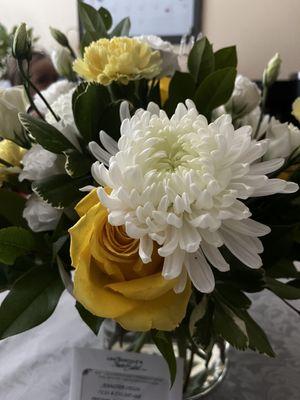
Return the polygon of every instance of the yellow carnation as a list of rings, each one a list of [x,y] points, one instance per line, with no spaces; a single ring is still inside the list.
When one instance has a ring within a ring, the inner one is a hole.
[[[77,205],[76,209],[81,218],[70,230],[71,240],[71,253],[72,263],[75,268],[74,285],[74,294],[76,298],[84,307],[97,316],[114,319],[125,329],[135,331],[147,331],[153,328],[168,331],[173,330],[181,321],[184,317],[191,292],[191,286],[189,281],[183,293],[175,294],[174,289],[178,279],[166,280],[161,275],[163,260],[154,250],[151,263],[143,264],[138,254],[139,241],[127,236],[123,227],[116,227],[109,224],[107,218],[107,210],[100,203],[95,189]]]
[[[161,57],[159,51],[153,51],[148,44],[136,40],[131,38],[123,37],[115,37],[111,39],[99,39],[98,41],[92,42],[89,46],[85,48],[83,59],[75,59],[72,69],[88,81],[95,82],[108,86],[111,82],[116,81],[125,84],[132,80],[136,80],[144,78],[151,79],[159,74],[161,70]]]
[[[21,172],[20,164],[23,157],[26,151],[26,150],[17,145],[13,142],[7,139],[0,141],[0,187],[3,181],[7,180],[8,175]],[[6,165],[9,164],[10,166]]]
[[[300,120],[300,97],[299,97],[293,102],[292,107],[292,114],[299,122]]]

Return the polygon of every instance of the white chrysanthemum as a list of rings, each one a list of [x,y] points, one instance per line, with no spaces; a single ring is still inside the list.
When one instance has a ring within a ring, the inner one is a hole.
[[[92,170],[93,175],[100,184],[108,186],[113,190],[108,195],[102,187],[98,189],[99,198],[109,211],[109,222],[114,226],[124,225],[129,237],[140,239],[139,254],[144,263],[150,262],[154,240],[159,246],[158,253],[165,258],[162,273],[166,280],[181,276],[175,291],[183,291],[188,273],[196,288],[203,292],[211,292],[214,287],[214,277],[210,264],[222,271],[227,271],[229,267],[218,248],[224,245],[241,261],[250,268],[258,268],[263,264],[259,255],[264,249],[258,237],[267,234],[270,230],[267,226],[250,219],[251,213],[248,207],[241,201],[251,197],[265,196],[277,193],[290,193],[299,189],[296,184],[278,179],[269,179],[266,175],[278,169],[283,163],[282,158],[265,162],[258,162],[267,150],[267,142],[251,140],[251,127],[247,126],[234,131],[230,116],[225,114],[209,125],[206,118],[198,113],[192,101],[186,100],[186,107],[180,103],[171,119],[153,103],[149,104],[147,111],[140,109],[131,118],[125,105],[121,105],[121,112],[125,117],[121,126],[121,136],[118,145],[103,132],[99,135],[106,152],[93,141],[90,145],[91,152],[102,162],[108,165],[108,169],[98,161],[94,164]]]
[[[51,112],[49,111],[46,113],[45,118],[47,122],[57,128],[81,153],[81,148],[78,140],[79,134],[78,130],[75,123],[72,108],[72,98],[75,88],[71,88],[68,92],[63,94],[58,97],[58,99],[51,104],[51,107],[54,112],[60,119],[60,121],[56,121]]]
[[[22,181],[26,179],[33,181],[49,177],[55,175],[59,174],[64,173],[64,165],[65,159],[63,156],[52,153],[46,150],[41,146],[41,145],[37,144],[32,146],[30,150],[26,152],[22,160],[23,169],[19,176],[19,180]]]
[[[261,92],[256,83],[252,81],[248,78],[239,74],[236,78],[234,90],[230,99],[225,107],[227,112],[228,112],[236,118],[239,118],[249,113],[259,106],[261,99]]]
[[[50,106],[63,94],[68,93],[71,89],[76,87],[76,83],[72,82],[69,81],[64,79],[65,80],[60,80],[52,84],[45,90],[41,92],[50,105]],[[35,95],[35,96],[34,100],[35,104],[40,111],[44,115],[48,112],[48,108],[38,95]]]
[[[293,152],[300,153],[300,131],[297,127],[290,123],[282,123],[278,120],[276,118],[272,117],[267,129],[266,134],[266,138],[269,139],[268,149],[265,155],[264,159],[269,159],[277,157],[289,157]]]
[[[179,70],[178,57],[175,51],[174,47],[170,42],[162,40],[159,36],[153,35],[144,35],[133,38],[137,40],[143,42],[147,44],[154,50],[159,50],[162,59],[161,72],[159,76],[172,76],[176,70]]]
[[[26,203],[23,213],[23,215],[32,231],[37,232],[42,232],[51,230],[55,229],[63,211],[55,208],[45,202],[39,197],[34,194],[29,197]]]

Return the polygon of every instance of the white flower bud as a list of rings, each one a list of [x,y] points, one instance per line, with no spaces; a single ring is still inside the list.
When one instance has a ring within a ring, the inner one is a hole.
[[[264,70],[263,77],[263,82],[264,86],[269,87],[277,80],[280,70],[282,60],[281,60],[280,56],[277,52],[268,63],[266,69]]]
[[[260,103],[261,99],[261,92],[256,83],[245,77],[241,75],[238,75],[235,81],[235,87],[231,98],[226,105],[226,111],[232,114],[233,118],[240,118],[254,110]]]
[[[71,55],[70,50],[65,47],[60,47],[52,52],[51,57],[53,64],[59,75],[63,76],[69,79],[69,80],[73,80],[77,78],[74,72],[72,67],[73,61],[73,59]]]
[[[27,31],[27,28],[25,23],[21,23],[17,28],[13,39],[12,51],[13,55],[16,59],[21,60],[29,59],[30,57],[31,41]]]

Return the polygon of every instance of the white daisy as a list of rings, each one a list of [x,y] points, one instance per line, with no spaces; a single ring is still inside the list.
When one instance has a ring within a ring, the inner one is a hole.
[[[250,197],[264,196],[276,193],[293,193],[299,188],[296,184],[278,179],[269,179],[266,175],[278,169],[283,163],[282,159],[258,162],[267,150],[267,141],[256,141],[251,139],[251,127],[247,126],[234,130],[230,116],[225,114],[209,125],[204,116],[200,115],[192,101],[187,99],[186,106],[180,103],[171,119],[155,103],[150,103],[147,110],[139,109],[131,118],[126,102],[121,105],[121,137],[117,145],[105,132],[99,133],[103,148],[93,141],[90,145],[91,151],[98,160],[93,166],[92,173],[98,183],[110,187],[113,191],[108,195],[102,187],[98,189],[99,198],[109,211],[109,222],[116,226],[124,225],[129,237],[140,239],[139,254],[144,263],[148,263],[151,259],[154,241],[159,245],[158,253],[165,259],[162,274],[166,280],[180,277],[176,290],[178,293],[184,289],[188,274],[196,288],[202,292],[211,292],[214,287],[214,278],[211,265],[221,271],[227,271],[229,266],[218,249],[224,245],[242,262],[250,268],[259,268],[263,264],[259,255],[264,250],[259,237],[269,233],[270,228],[251,219],[251,212],[243,201]]]

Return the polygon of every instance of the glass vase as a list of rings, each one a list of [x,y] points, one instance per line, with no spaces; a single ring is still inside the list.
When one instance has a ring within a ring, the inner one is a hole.
[[[201,350],[193,353],[189,350],[185,351],[184,364],[183,400],[196,400],[201,398],[209,393],[217,386],[221,383],[225,376],[228,366],[228,351],[229,345],[225,341],[221,340],[212,345],[210,353],[208,355]],[[151,341],[141,339],[141,335],[134,333],[124,331],[112,321],[106,320],[102,325],[99,337],[100,337],[102,348],[120,351],[136,351],[149,354],[160,354],[156,346]],[[174,351],[176,356],[180,356],[177,344],[174,339]],[[147,338],[147,333],[143,338]]]

